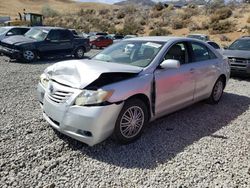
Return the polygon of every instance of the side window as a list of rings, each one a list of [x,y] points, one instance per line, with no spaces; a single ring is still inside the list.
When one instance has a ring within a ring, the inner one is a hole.
[[[193,51],[193,62],[204,61],[209,60],[210,58],[209,52],[207,48],[207,47],[202,44],[198,43],[191,43],[191,47]]]
[[[71,35],[70,31],[64,30],[59,31],[60,34],[59,35],[59,40],[61,41],[70,40],[72,35]]]
[[[14,35],[23,35],[22,28],[14,28],[9,31],[10,32]]]
[[[168,51],[164,58],[165,60],[170,59],[172,59],[179,60],[181,64],[189,63],[188,62],[187,47],[185,42],[179,42],[181,43],[177,43],[172,46],[171,47]]]
[[[23,35],[30,29],[25,28],[22,28],[20,29],[21,35]]]
[[[216,59],[218,57],[209,49],[208,48],[209,54],[210,59]]]
[[[48,35],[48,39],[55,41],[58,41],[60,38],[60,34],[58,30],[51,30]]]

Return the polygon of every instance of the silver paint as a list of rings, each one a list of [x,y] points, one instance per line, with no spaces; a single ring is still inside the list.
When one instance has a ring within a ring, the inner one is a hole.
[[[229,65],[226,59],[214,49],[204,42],[193,39],[173,37],[145,37],[141,38],[135,38],[124,40],[125,41],[132,40],[154,41],[167,42],[148,66],[143,68],[127,65],[89,60],[75,60],[60,62],[47,68],[45,72],[50,79],[49,83],[53,85],[53,92],[60,91],[66,91],[72,93],[64,102],[53,102],[50,98],[49,88],[44,88],[40,82],[38,85],[38,97],[44,112],[44,118],[55,128],[59,131],[91,146],[96,144],[104,140],[111,135],[114,129],[117,118],[126,100],[136,95],[145,97],[149,100],[150,121],[162,116],[209,97],[218,78],[222,75],[226,76],[226,81],[228,81],[230,73]],[[218,58],[210,60],[182,65],[178,68],[164,69],[159,69],[159,64],[163,61],[163,57],[167,50],[175,43],[183,41],[194,41],[206,45]],[[98,89],[108,90],[112,90],[113,94],[108,100],[109,104],[96,106],[78,106],[74,105],[75,100],[84,88],[96,80],[103,73],[113,73],[137,73],[136,76],[125,80],[103,86]],[[92,136],[83,136],[80,130],[92,132]],[[156,96],[154,101],[152,98],[154,92]]]

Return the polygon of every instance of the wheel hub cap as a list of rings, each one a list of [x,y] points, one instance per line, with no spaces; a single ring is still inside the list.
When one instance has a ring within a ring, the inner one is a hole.
[[[133,106],[126,110],[123,115],[120,122],[120,131],[123,136],[127,138],[131,138],[137,135],[140,131],[144,123],[144,114],[143,110],[139,107],[137,106]]]

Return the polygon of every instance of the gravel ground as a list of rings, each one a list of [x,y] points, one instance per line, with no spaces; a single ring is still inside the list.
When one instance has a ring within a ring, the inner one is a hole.
[[[41,111],[36,98],[36,87],[40,75],[46,67],[53,63],[39,62],[32,64],[24,64],[16,62],[9,62],[5,57],[0,57],[0,160],[0,187],[113,187],[223,187],[227,188],[236,187],[250,187],[250,79],[231,79],[219,104],[214,106],[201,102],[151,123],[146,129],[141,139],[129,145],[117,145],[110,139],[93,147],[89,147],[72,139],[53,131],[51,127],[43,120]]]

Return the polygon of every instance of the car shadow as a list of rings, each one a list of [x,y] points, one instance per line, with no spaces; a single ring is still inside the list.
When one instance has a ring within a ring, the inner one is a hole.
[[[218,105],[211,105],[201,102],[152,122],[146,128],[141,138],[135,142],[127,145],[120,145],[109,139],[92,147],[89,147],[84,144],[70,138],[59,133],[58,134],[60,138],[67,142],[70,148],[80,151],[82,154],[99,161],[118,166],[128,168],[134,168],[151,169],[156,167],[160,164],[165,163],[183,151],[189,146],[205,137],[210,137],[213,139],[228,139],[227,135],[222,135],[215,133],[220,129],[227,126],[239,116],[249,109],[250,103],[250,98],[248,97],[230,93],[224,93],[224,96]]]
[[[231,75],[231,79],[232,78],[239,81],[250,81],[250,76],[248,75],[241,75],[237,74],[239,75],[233,74],[235,75]]]

